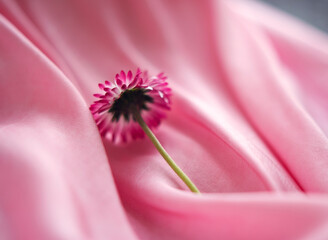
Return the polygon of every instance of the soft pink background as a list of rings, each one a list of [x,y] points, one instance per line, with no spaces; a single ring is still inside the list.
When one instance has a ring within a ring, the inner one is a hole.
[[[120,0],[105,1],[69,0],[0,0],[0,239],[53,239],[76,240],[105,239],[302,239],[328,239],[328,37],[290,18],[256,3],[246,1]],[[135,70],[138,66],[153,73],[165,71],[174,91],[172,110],[156,133],[166,149],[203,192],[201,196],[190,193],[155,150],[148,139],[140,140],[124,146],[114,146],[101,138],[87,106],[94,100],[92,94],[97,91],[97,84],[113,77],[119,70]]]

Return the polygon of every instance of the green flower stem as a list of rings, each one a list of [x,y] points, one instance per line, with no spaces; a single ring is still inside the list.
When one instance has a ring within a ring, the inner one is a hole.
[[[146,134],[150,139],[156,148],[168,164],[183,181],[188,187],[191,191],[196,193],[200,193],[196,186],[195,185],[190,179],[179,167],[173,160],[165,150],[156,137],[149,128],[145,122],[142,118],[139,112],[135,114],[135,118],[142,128]]]

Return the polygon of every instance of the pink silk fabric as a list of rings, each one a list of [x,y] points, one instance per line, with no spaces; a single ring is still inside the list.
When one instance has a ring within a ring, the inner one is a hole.
[[[243,239],[260,240],[281,239],[324,240],[328,237],[328,37],[320,32],[288,16],[255,2],[248,1],[118,0],[55,0],[0,0],[0,239],[50,240],[167,239]],[[112,79],[118,71],[138,68],[149,70],[153,75],[163,71],[168,75],[173,92],[172,109],[155,133],[166,149],[200,189],[201,195],[192,194],[164,161],[147,138],[124,145],[115,146],[100,136],[88,107],[94,100],[91,94],[99,92],[97,83]]]

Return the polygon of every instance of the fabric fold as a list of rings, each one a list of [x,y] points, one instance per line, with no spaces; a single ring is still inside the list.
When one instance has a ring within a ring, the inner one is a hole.
[[[57,1],[0,0],[0,239],[273,239],[327,239],[328,204],[327,189],[328,148],[327,133],[327,93],[328,40],[327,36],[296,20],[259,3],[243,0],[225,1],[168,1],[98,0],[91,3],[85,0]],[[116,72],[134,70],[138,67],[151,73],[165,72],[173,92],[172,109],[155,133],[167,151],[200,189],[201,195],[192,194],[172,171],[147,139],[140,140],[123,145],[114,145],[100,136],[88,108],[100,82],[113,81]]]

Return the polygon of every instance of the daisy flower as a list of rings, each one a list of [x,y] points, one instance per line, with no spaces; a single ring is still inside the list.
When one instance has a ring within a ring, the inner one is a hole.
[[[89,107],[92,113],[101,135],[111,141],[115,144],[124,143],[138,138],[142,138],[146,134],[150,139],[159,152],[171,167],[193,192],[200,193],[197,188],[187,176],[176,164],[168,154],[155,136],[151,130],[159,125],[161,121],[165,116],[165,111],[170,110],[170,103],[171,91],[166,81],[167,77],[162,73],[155,76],[149,77],[147,72],[142,72],[138,69],[134,75],[130,70],[126,73],[123,71],[116,75],[113,82],[105,81],[104,84],[100,83],[99,88],[103,91],[93,95],[98,99]]]
[[[134,76],[130,70],[127,74],[123,71],[116,75],[114,83],[107,81],[104,84],[100,83],[99,86],[103,93],[98,93],[93,95],[99,99],[90,106],[91,111],[99,129],[101,135],[115,143],[127,142],[144,136],[144,132],[140,126],[136,121],[136,112],[140,114],[148,126],[152,129],[158,126],[165,115],[165,111],[170,109],[170,101],[171,91],[166,81],[167,77],[162,73],[152,77],[148,76],[147,72],[142,72],[138,69]]]

